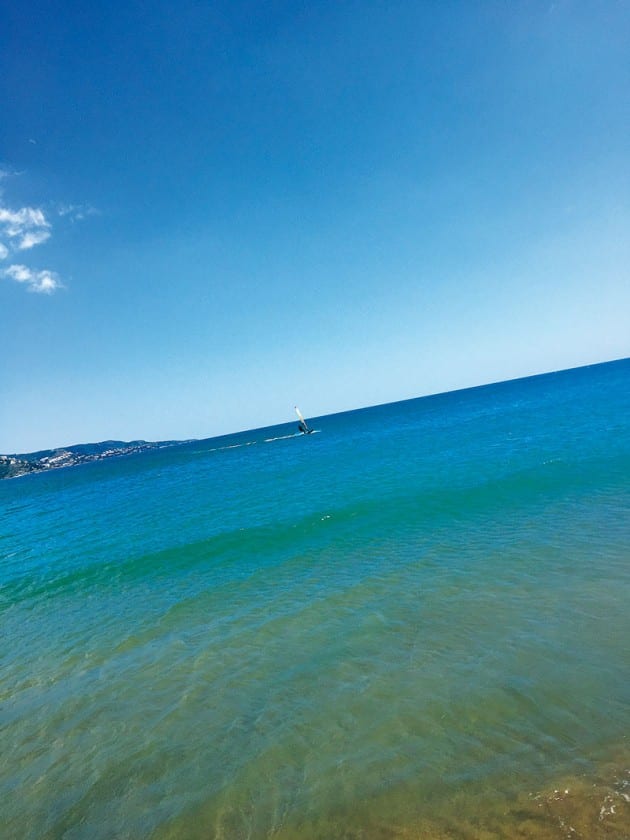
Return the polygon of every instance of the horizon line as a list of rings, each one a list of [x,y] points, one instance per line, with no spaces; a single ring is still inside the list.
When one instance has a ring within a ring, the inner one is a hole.
[[[564,373],[587,368],[630,361],[630,356],[623,357],[564,368],[534,373],[502,380],[496,380],[444,391],[433,392],[386,402],[364,405],[323,414],[309,414],[309,420],[319,420],[342,414],[367,410],[416,400],[432,398],[530,379]],[[262,426],[240,429],[203,438],[191,438],[156,440],[149,441],[143,438],[132,438],[128,440],[118,440],[111,438],[106,438],[102,440],[68,444],[60,446],[40,448],[25,452],[15,452],[0,453],[4,457],[18,457],[22,455],[31,455],[38,452],[59,451],[77,446],[87,446],[111,442],[128,444],[133,443],[143,443],[152,444],[169,443],[174,446],[189,443],[218,439],[251,432],[256,432],[280,426],[293,424],[292,419]]]

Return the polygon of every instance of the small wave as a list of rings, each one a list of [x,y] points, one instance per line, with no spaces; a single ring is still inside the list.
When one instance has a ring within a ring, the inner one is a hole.
[[[295,433],[264,439],[264,442],[272,442],[280,440],[284,440],[298,437],[302,437],[305,435],[301,432],[295,432]],[[321,431],[313,429],[309,434],[316,434]]]
[[[253,445],[257,443],[257,441],[249,441],[247,442],[227,445],[219,447],[215,447],[210,449],[201,451],[201,454],[205,454],[209,452],[216,452],[235,449]]]

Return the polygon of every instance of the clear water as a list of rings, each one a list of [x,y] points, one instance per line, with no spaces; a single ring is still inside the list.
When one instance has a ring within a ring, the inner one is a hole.
[[[628,837],[630,526],[630,359],[613,363],[319,418],[314,436],[294,436],[295,423],[0,483],[0,821],[8,838],[270,837]]]

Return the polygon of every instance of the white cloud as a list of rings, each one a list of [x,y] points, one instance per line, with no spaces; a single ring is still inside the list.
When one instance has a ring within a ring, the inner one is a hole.
[[[12,210],[6,207],[0,207],[0,231],[11,240],[15,240],[15,246],[20,250],[28,249],[49,239],[51,225],[41,208],[23,207],[18,210]]]
[[[0,208],[0,221],[11,227],[15,230],[19,230],[24,226],[36,226],[47,225],[44,213],[41,209],[36,208],[24,207],[17,211],[12,211],[7,208]]]
[[[59,278],[55,272],[48,270],[34,270],[23,265],[18,264],[14,264],[5,269],[0,271],[0,276],[11,279],[17,282],[26,284],[29,291],[39,293],[50,294],[63,286]]]
[[[42,243],[48,239],[51,235],[48,230],[33,230],[25,233],[22,237],[18,244],[18,250],[24,250],[29,249],[34,246]]]
[[[0,259],[6,259],[10,252],[29,250],[49,239],[51,235],[51,225],[42,209],[27,206],[14,210],[0,204],[0,233],[8,244],[0,243]],[[14,264],[0,271],[0,277],[10,279],[25,285],[28,291],[46,294],[51,294],[62,286],[59,276],[51,270],[36,270],[21,264]],[[3,171],[0,177],[10,174]]]
[[[15,209],[8,207],[4,201],[2,188],[0,188],[0,260],[4,260],[12,253],[27,251],[49,240],[52,233],[52,224],[42,208],[26,206]],[[16,263],[0,271],[0,278],[8,278],[25,285],[29,291],[50,294],[56,290],[63,287],[58,274],[50,270],[37,270]],[[61,217],[72,223],[97,214],[97,210],[89,205],[57,204],[49,206],[51,215]],[[0,182],[9,177],[19,174],[0,166]]]

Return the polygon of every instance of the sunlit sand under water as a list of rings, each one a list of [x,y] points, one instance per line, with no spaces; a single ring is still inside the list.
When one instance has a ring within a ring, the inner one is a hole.
[[[496,840],[626,840],[630,835],[630,770],[619,769],[629,765],[628,758],[617,755],[615,760],[592,766],[580,776],[565,776],[534,791],[501,788],[491,791],[460,789],[446,797],[438,788],[429,799],[411,784],[383,793],[372,799],[352,803],[323,814],[305,814],[299,820],[290,811],[270,813],[266,829],[258,823],[250,805],[256,798],[256,793],[239,805],[217,808],[216,803],[178,820],[155,835],[160,838],[201,838],[272,837],[278,840],[344,838],[356,840]]]
[[[128,838],[277,838],[426,838],[430,840],[521,838],[588,840],[630,838],[629,650],[630,626],[630,362],[626,361],[319,419],[317,436],[295,437],[293,427],[267,429],[0,483],[0,837],[12,840]]]

